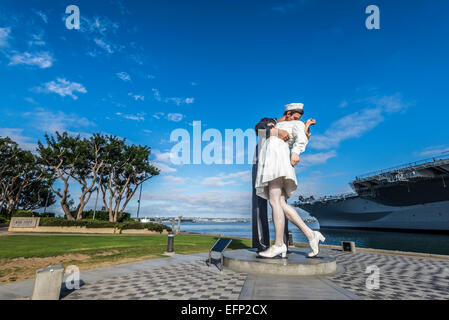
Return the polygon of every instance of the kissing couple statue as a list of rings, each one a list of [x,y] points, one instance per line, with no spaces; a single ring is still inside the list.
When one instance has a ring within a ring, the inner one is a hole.
[[[316,257],[319,252],[319,241],[325,242],[325,238],[320,232],[310,229],[304,222],[293,207],[289,206],[286,201],[298,187],[294,166],[300,162],[300,154],[304,152],[310,137],[310,126],[317,122],[313,119],[309,119],[305,123],[300,120],[304,112],[302,103],[292,103],[285,106],[285,113],[280,119],[264,118],[256,126],[256,131],[259,137],[259,144],[256,151],[256,161],[253,168],[253,247],[258,248],[259,257],[272,258],[279,256],[287,258],[287,247],[284,241],[286,219],[298,227],[308,239],[312,250],[307,257]],[[274,245],[269,247],[268,222],[266,216],[266,200],[268,200],[272,209],[273,221],[276,235]],[[266,139],[261,139],[262,135]]]

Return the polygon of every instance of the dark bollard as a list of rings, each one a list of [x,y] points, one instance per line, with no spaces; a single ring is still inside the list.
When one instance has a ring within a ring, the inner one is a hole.
[[[164,253],[167,255],[173,255],[174,253],[174,236],[173,232],[169,232],[168,236],[167,251]]]
[[[355,242],[351,241],[343,241],[341,242],[342,248],[342,250],[348,252],[355,253],[356,251]]]
[[[288,246],[293,246],[293,241],[292,232],[290,231],[288,231]]]

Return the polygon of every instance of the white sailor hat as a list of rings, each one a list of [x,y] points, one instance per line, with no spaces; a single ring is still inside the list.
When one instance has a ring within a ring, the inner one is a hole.
[[[304,104],[302,103],[292,103],[285,105],[285,111],[298,110],[303,110],[303,108]]]

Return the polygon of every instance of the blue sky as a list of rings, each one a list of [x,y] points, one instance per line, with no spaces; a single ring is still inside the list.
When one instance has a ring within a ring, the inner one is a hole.
[[[162,170],[162,174],[144,185],[141,213],[145,215],[224,216],[250,216],[250,165],[174,165],[169,161],[170,134],[176,127],[192,131],[192,121],[202,121],[203,129],[214,128],[223,133],[225,129],[250,129],[263,117],[281,117],[285,103],[302,102],[306,105],[304,119],[311,117],[317,119],[312,138],[297,170],[299,188],[296,194],[319,195],[349,191],[348,182],[359,174],[425,158],[449,149],[447,94],[449,69],[448,22],[449,4],[445,1],[358,1],[354,0],[330,1],[319,0],[275,1],[43,1],[3,0],[0,5],[0,136],[10,136],[27,149],[32,149],[45,132],[63,130],[84,135],[100,132],[126,137],[130,142],[149,145],[153,151],[152,159]],[[68,30],[65,26],[65,7],[71,4],[79,6],[81,13],[81,30]],[[381,30],[367,30],[365,8],[373,3],[380,8]],[[136,212],[136,201],[128,206],[128,211]],[[55,205],[53,211],[61,210]]]

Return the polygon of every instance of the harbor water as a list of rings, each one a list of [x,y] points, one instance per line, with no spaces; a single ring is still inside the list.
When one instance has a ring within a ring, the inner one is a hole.
[[[331,229],[323,228],[319,231],[327,238],[325,244],[334,245],[341,245],[341,241],[354,241],[357,247],[404,251],[427,253],[449,255],[449,235],[437,234],[429,234],[405,232],[378,231]],[[183,222],[181,225],[181,231],[215,234],[220,234],[231,237],[244,237],[251,238],[252,231],[251,222]],[[294,242],[307,242],[306,238],[297,227],[289,223],[289,229],[292,233]],[[317,222],[307,223],[313,230],[320,230],[319,225]],[[273,224],[270,222],[270,237],[274,240],[274,233]]]

